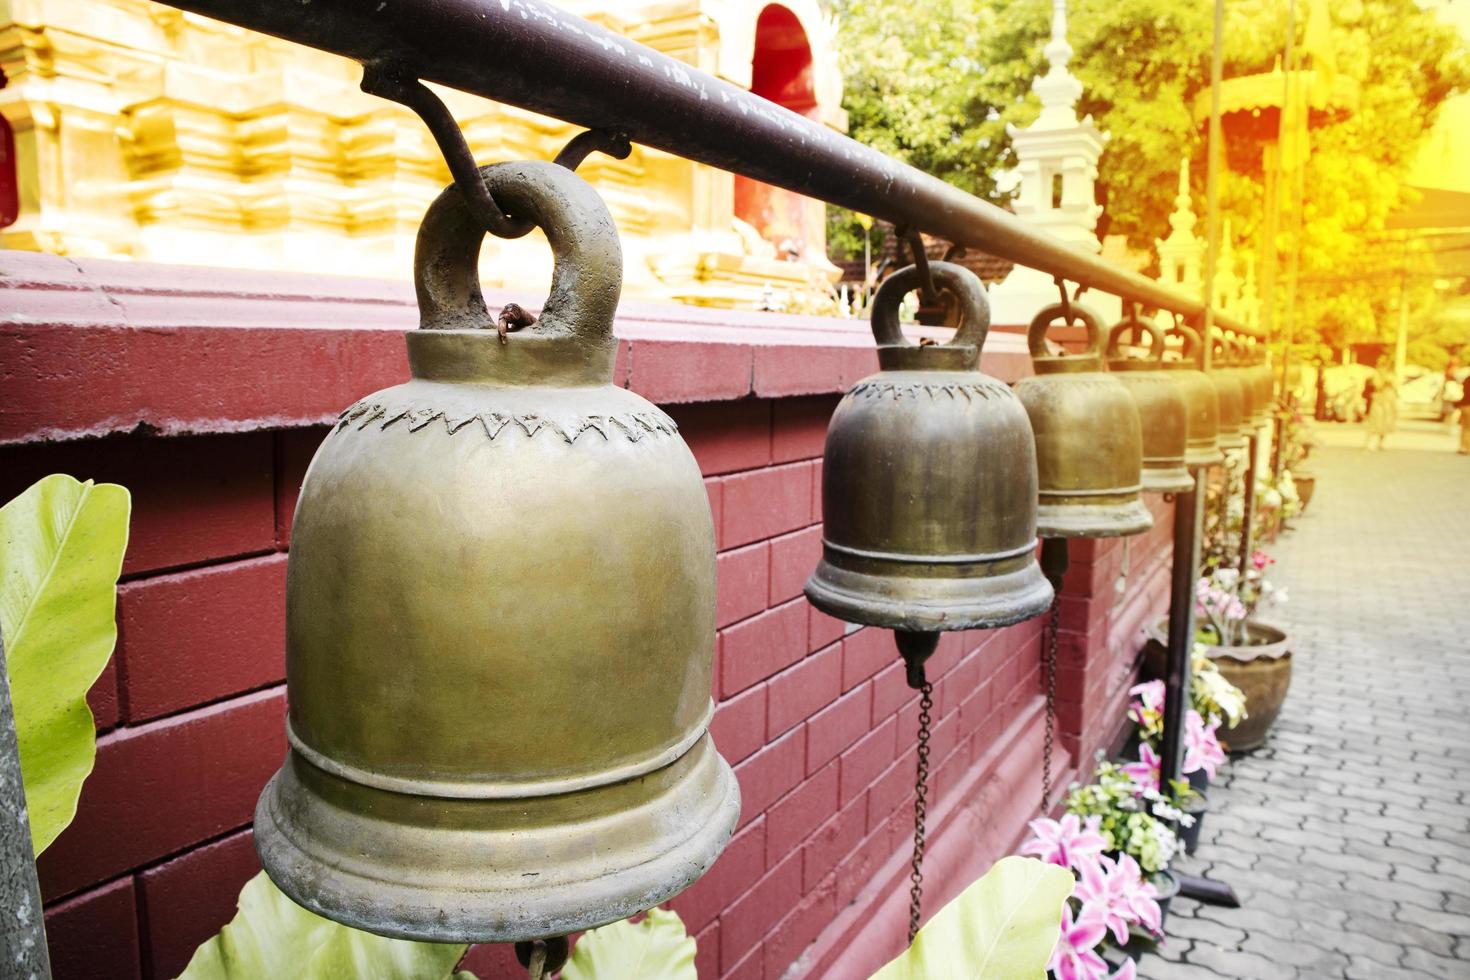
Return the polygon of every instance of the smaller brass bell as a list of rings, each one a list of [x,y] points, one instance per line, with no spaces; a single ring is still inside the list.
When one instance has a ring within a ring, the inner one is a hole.
[[[1145,491],[1167,493],[1188,491],[1194,487],[1194,480],[1186,466],[1188,409],[1183,390],[1163,368],[1164,339],[1158,327],[1132,313],[1110,330],[1106,352],[1108,370],[1129,391],[1139,412],[1142,435],[1142,486]],[[1136,344],[1148,337],[1148,357],[1129,357],[1121,351],[1121,344],[1131,334]]]
[[[1219,400],[1219,446],[1227,452],[1246,448],[1245,396],[1240,379],[1230,368],[1228,350],[1223,338],[1216,336],[1213,342],[1214,350],[1222,363],[1218,366],[1213,365],[1206,374],[1216,389]]]
[[[1275,407],[1274,382],[1274,375],[1268,361],[1266,352],[1263,347],[1253,345],[1250,349],[1251,359],[1251,371],[1258,393],[1260,405],[1260,425],[1264,426],[1270,424]]]
[[[858,382],[839,403],[831,418],[825,446],[822,493],[824,526],[823,556],[804,590],[816,608],[844,620],[898,630],[901,650],[907,638],[923,649],[903,652],[912,665],[922,660],[938,631],[1005,626],[1040,614],[1049,607],[1053,594],[1036,561],[1036,454],[1026,412],[1007,385],[978,371],[979,356],[989,328],[989,305],[980,279],[961,266],[936,261],[929,266],[936,283],[955,298],[960,323],[952,340],[942,345],[914,346],[903,336],[898,319],[899,302],[920,283],[915,267],[901,269],[884,281],[873,300],[871,316],[881,371]]]
[[[1036,374],[1018,382],[1014,387],[1035,432],[1039,495],[1037,526],[1041,538],[1108,537],[1140,533],[1152,527],[1152,515],[1141,498],[1143,446],[1139,412],[1127,388],[1115,378],[1103,372],[1101,327],[1095,315],[1080,307],[1055,304],[1040,311],[1028,328],[1028,342]],[[1087,330],[1087,350],[1079,355],[1053,355],[1047,350],[1045,336],[1058,317],[1079,319]]]
[[[1236,377],[1241,387],[1243,403],[1243,432],[1248,436],[1257,432],[1263,423],[1264,404],[1256,373],[1249,363],[1245,346],[1240,338],[1233,335],[1227,338],[1227,357],[1224,363],[1227,370]]]
[[[1184,393],[1187,411],[1186,465],[1192,469],[1217,465],[1224,461],[1218,440],[1219,426],[1219,398],[1215,386],[1201,369],[1202,357],[1199,335],[1192,329],[1181,324],[1172,328],[1169,334],[1180,337],[1182,343],[1177,360],[1164,359],[1163,367]]]

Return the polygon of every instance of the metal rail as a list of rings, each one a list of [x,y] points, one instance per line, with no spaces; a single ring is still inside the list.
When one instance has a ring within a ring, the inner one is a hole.
[[[1146,306],[1200,318],[1205,308],[1201,300],[1116,266],[1030,226],[1008,212],[751,93],[539,0],[165,0],[169,5],[348,57],[361,63],[388,62],[420,78],[583,126],[626,134],[631,140],[974,248]],[[1261,335],[1218,312],[1213,322],[1238,334]]]

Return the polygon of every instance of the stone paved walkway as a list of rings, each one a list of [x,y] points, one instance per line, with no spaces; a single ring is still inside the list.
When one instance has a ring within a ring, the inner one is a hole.
[[[1452,454],[1449,439],[1398,439],[1401,448],[1364,454],[1360,438],[1340,429],[1311,460],[1318,477],[1317,496],[1295,531],[1269,546],[1290,600],[1273,618],[1292,630],[1295,674],[1288,701],[1267,745],[1250,755],[1234,758],[1210,793],[1212,804],[1197,855],[1183,868],[1233,884],[1244,905],[1234,911],[1176,899],[1161,954],[1144,958],[1139,974],[1157,980],[1240,978],[1470,978],[1470,459]]]

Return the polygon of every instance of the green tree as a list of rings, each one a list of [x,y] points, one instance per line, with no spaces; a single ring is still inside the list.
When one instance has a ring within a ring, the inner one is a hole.
[[[1412,193],[1401,182],[1445,98],[1470,88],[1470,64],[1456,33],[1413,0],[1352,0],[1334,5],[1332,35],[1338,72],[1360,83],[1357,111],[1331,119],[1312,133],[1312,154],[1306,169],[1298,337],[1341,342],[1379,335],[1396,314],[1397,295],[1380,280],[1333,281],[1362,257],[1364,236],[1380,234],[1390,213]],[[1026,126],[1040,110],[1030,82],[1046,68],[1042,51],[1049,34],[1050,0],[960,0],[936,6],[838,0],[841,53],[853,136],[997,204],[1008,203],[995,178],[1015,162],[1006,125]],[[1133,248],[1152,253],[1154,240],[1167,233],[1180,157],[1191,156],[1196,203],[1204,201],[1205,150],[1195,102],[1208,87],[1212,5],[1181,0],[1070,0],[1068,10],[1073,72],[1086,87],[1077,109],[1111,134],[1099,165],[1098,195],[1106,206],[1106,233],[1124,234]],[[1288,0],[1229,0],[1226,25],[1226,78],[1270,70],[1283,50]],[[1265,197],[1258,133],[1228,147],[1232,170],[1221,183],[1222,217],[1230,218],[1240,260],[1261,255]],[[861,238],[837,211],[832,241],[861,248]],[[1307,2],[1298,2],[1297,39],[1305,32]],[[1278,243],[1285,250],[1294,224],[1288,213]]]

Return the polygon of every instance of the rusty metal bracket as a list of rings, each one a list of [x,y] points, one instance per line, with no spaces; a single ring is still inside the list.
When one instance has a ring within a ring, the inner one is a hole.
[[[360,87],[364,92],[399,103],[415,112],[427,126],[447,164],[455,184],[474,215],[489,233],[508,239],[523,237],[535,226],[531,223],[506,214],[493,199],[480,176],[477,164],[460,128],[447,107],[407,66],[395,61],[372,61],[364,64]],[[575,136],[557,155],[553,162],[574,171],[591,152],[599,151],[618,159],[625,159],[631,153],[631,143],[625,134],[599,130],[589,130]]]

